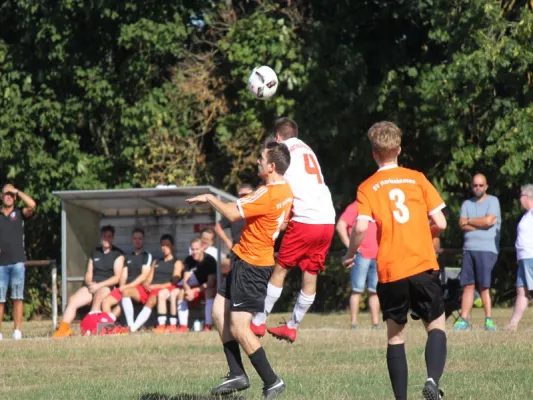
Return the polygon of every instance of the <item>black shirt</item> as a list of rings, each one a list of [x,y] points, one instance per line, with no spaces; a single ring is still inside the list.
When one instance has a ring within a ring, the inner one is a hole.
[[[24,217],[20,208],[15,208],[11,213],[6,216],[0,208],[0,265],[9,265],[26,261],[24,237]]]
[[[193,272],[197,279],[200,285],[206,283],[209,275],[217,274],[217,262],[211,255],[204,253],[204,259],[199,262],[195,260],[192,256],[188,256],[184,261],[185,271]]]
[[[233,245],[237,244],[240,240],[241,234],[245,224],[245,219],[240,219],[232,222],[228,219],[226,217],[222,217],[220,221],[219,222],[220,226],[224,229],[230,228]]]
[[[123,251],[117,247],[113,246],[109,252],[105,253],[101,247],[96,248],[92,253],[90,257],[93,262],[93,281],[97,283],[104,281],[114,276],[114,263],[117,258],[123,255]]]
[[[171,260],[167,261],[160,259],[156,261],[154,275],[151,284],[161,284],[171,282],[173,277],[174,269],[174,265],[177,260],[173,257]]]
[[[140,254],[135,254],[135,251],[125,256],[125,267],[128,268],[128,273],[126,283],[130,283],[140,276],[142,272],[142,266],[146,265],[151,268],[152,258],[151,254],[144,250],[139,253]]]

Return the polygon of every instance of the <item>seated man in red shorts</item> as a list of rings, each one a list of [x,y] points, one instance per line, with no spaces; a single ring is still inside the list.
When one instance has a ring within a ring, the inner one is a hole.
[[[144,248],[144,230],[140,228],[135,228],[132,232],[132,238],[133,252],[125,256],[125,263],[119,287],[113,290],[104,300],[102,304],[102,311],[109,314],[110,318],[114,320],[120,315],[120,308],[117,304],[121,303],[126,318],[127,326],[131,328],[134,322],[134,311],[131,297],[123,297],[123,293],[131,288],[135,290],[136,286],[140,285],[149,277],[152,263],[152,256]],[[121,333],[126,331],[119,329],[119,331],[114,333]]]
[[[150,316],[153,308],[157,303],[160,290],[171,287],[173,276],[181,276],[183,272],[183,264],[174,257],[174,238],[168,234],[163,234],[160,240],[161,250],[163,255],[162,259],[153,261],[149,276],[144,283],[135,287],[131,287],[123,291],[123,297],[131,297],[134,301],[142,303],[144,306],[130,329],[131,332],[135,332],[146,323]],[[161,317],[157,324],[166,323],[166,315],[164,322]]]
[[[212,323],[212,311],[214,300],[216,293],[216,282],[217,262],[212,256],[204,252],[204,246],[201,238],[194,238],[190,243],[191,255],[184,260],[185,272],[183,279],[177,283],[177,288],[169,291],[170,301],[170,324],[174,324],[174,328],[170,327],[167,331],[172,332],[188,332],[188,302],[195,300],[198,295],[203,293],[206,299],[205,310],[205,320],[204,331],[210,331]],[[176,314],[179,318],[180,328],[175,328],[176,324]]]
[[[292,317],[288,323],[275,328],[269,328],[268,332],[277,338],[293,342],[296,338],[296,333],[300,323],[314,301],[316,293],[317,274],[324,269],[324,262],[334,234],[335,214],[330,192],[324,181],[320,166],[312,149],[299,139],[297,123],[288,118],[279,118],[274,125],[274,133],[276,141],[284,143],[289,149],[291,156],[290,166],[283,176],[290,185],[294,195],[292,214],[280,246],[276,265],[268,286],[264,312],[256,314],[251,325],[252,332],[261,338],[265,333],[265,322],[275,303],[281,295],[283,284],[288,271],[298,265],[302,272],[302,287],[295,306]]]

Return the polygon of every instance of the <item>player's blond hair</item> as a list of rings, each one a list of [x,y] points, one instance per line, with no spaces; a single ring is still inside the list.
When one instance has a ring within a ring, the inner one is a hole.
[[[394,124],[393,122],[383,121],[374,124],[368,131],[368,135],[373,151],[383,160],[396,157],[401,144],[402,133],[399,127]]]

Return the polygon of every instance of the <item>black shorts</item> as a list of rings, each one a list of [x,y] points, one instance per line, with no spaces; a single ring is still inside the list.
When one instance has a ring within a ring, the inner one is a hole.
[[[231,301],[231,311],[240,311],[254,313],[264,311],[264,302],[267,292],[267,286],[273,271],[274,267],[257,267],[250,264],[241,259],[236,255],[232,255],[231,262],[231,269],[218,291],[220,295]]]
[[[407,316],[410,308],[418,316],[427,323],[432,322],[443,314],[445,310],[443,295],[439,271],[429,270],[419,274],[393,282],[385,283],[378,283],[377,288],[377,292],[383,314],[383,320],[391,319],[398,324],[402,325],[407,323]]]

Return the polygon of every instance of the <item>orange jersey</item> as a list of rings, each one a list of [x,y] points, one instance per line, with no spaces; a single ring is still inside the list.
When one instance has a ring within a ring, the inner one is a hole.
[[[377,260],[378,279],[380,283],[392,282],[415,275],[428,270],[439,270],[436,258],[428,217],[444,208],[445,204],[437,191],[434,187],[421,172],[395,166],[388,166],[382,168],[360,185],[357,195],[357,203],[359,211],[358,219],[365,218],[375,221],[378,229],[378,238],[379,248]]]
[[[280,181],[260,187],[255,191],[237,201],[237,206],[242,218],[246,220],[240,240],[233,248],[233,252],[243,260],[252,265],[262,267],[274,265],[274,244],[283,223],[288,221],[293,202],[293,193],[287,181]]]

